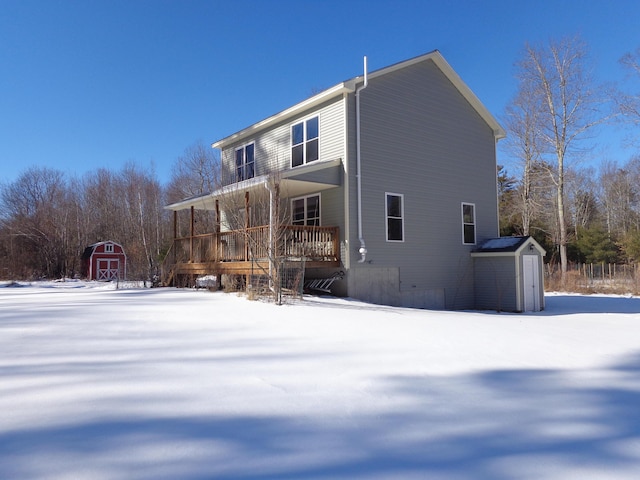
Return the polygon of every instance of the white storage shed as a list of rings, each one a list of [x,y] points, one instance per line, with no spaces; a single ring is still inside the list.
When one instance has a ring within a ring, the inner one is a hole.
[[[543,258],[546,252],[531,236],[515,236],[489,239],[484,242],[471,254],[474,259],[475,301],[477,308],[491,310],[520,312],[539,311],[544,309],[544,281]]]

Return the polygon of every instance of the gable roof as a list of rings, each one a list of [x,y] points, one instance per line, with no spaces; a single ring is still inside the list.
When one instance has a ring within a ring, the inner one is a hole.
[[[497,140],[506,137],[506,132],[494,117],[473,92],[449,64],[437,49],[432,52],[409,59],[392,65],[373,72],[368,75],[369,79],[384,75],[392,72],[430,59],[442,72],[477,112],[481,117],[492,129]]]
[[[112,244],[118,246],[122,251],[124,254],[124,250],[123,248],[120,244],[113,241],[101,241],[90,245],[85,248],[81,257],[84,260],[90,258],[97,248],[98,247],[105,244]]]
[[[373,79],[420,62],[432,61],[442,72],[490,127],[493,131],[496,140],[506,137],[506,132],[484,105],[447,62],[438,50],[433,51],[368,73],[368,78]],[[330,99],[355,91],[356,85],[364,81],[364,76],[362,75],[340,83],[309,98],[291,107],[211,144],[212,148],[222,148],[252,135],[281,121],[286,120],[299,114]]]

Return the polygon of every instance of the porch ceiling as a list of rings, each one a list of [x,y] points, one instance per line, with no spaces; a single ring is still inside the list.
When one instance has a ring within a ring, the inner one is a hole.
[[[297,197],[336,187],[338,184],[290,179],[283,179],[281,182],[281,197]]]
[[[251,179],[226,186],[205,195],[190,198],[165,206],[169,210],[177,211],[192,208],[203,210],[215,210],[215,202],[224,198],[232,198],[249,192],[250,194],[255,192],[264,193],[270,184],[279,183],[281,197],[297,197],[336,187],[342,184],[342,176],[341,159],[316,162],[282,172],[276,178],[272,175],[264,175]]]

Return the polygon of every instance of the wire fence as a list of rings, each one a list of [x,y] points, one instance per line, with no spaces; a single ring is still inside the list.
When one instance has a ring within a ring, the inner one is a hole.
[[[305,269],[305,263],[304,259],[291,259],[286,258],[280,258],[273,262],[272,269],[268,274],[262,273],[249,276],[246,290],[249,297],[255,299],[259,298],[272,297],[277,304],[282,304],[288,298],[301,298],[303,294]]]
[[[565,290],[578,292],[599,293],[640,294],[640,266],[636,264],[579,263],[568,264],[566,279],[562,280],[560,265],[556,264],[545,264],[545,282],[548,290]]]

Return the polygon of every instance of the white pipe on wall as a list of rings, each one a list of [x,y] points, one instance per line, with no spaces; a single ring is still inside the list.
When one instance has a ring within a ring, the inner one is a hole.
[[[360,243],[359,252],[361,256],[359,263],[365,263],[367,251],[363,236],[362,217],[362,205],[361,156],[361,136],[360,113],[360,92],[366,88],[368,84],[367,61],[367,57],[364,55],[364,81],[362,85],[356,88],[355,96],[356,100],[356,160],[357,172],[356,176],[357,182],[357,204],[358,226],[358,235]]]
[[[273,280],[273,265],[274,239],[274,232],[273,232],[275,217],[274,219],[274,215],[275,201],[276,201],[274,189],[268,179],[264,184],[269,193],[269,243],[268,247],[269,267],[269,288],[273,290],[272,278]]]

